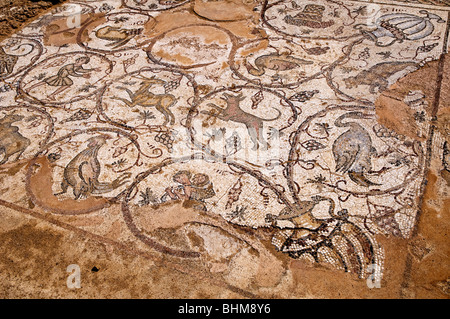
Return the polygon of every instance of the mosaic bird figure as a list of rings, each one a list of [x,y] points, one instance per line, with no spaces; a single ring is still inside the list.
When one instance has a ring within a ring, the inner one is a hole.
[[[296,58],[291,56],[287,53],[277,54],[279,53],[274,53],[270,54],[264,55],[257,57],[254,62],[256,67],[247,62],[246,67],[248,71],[251,75],[258,76],[265,74],[265,70],[268,69],[276,71],[284,71],[291,70],[297,68],[302,65],[308,65],[313,64],[313,61],[303,60],[305,59]]]
[[[124,45],[130,41],[134,37],[142,33],[143,29],[142,28],[138,29],[124,29],[117,27],[106,26],[99,29],[95,32],[96,37],[103,40],[112,41],[105,46],[110,46],[114,49]]]
[[[129,177],[129,174],[124,174],[110,183],[106,182],[99,182],[99,178],[101,170],[101,165],[98,159],[98,153],[101,147],[106,144],[106,140],[111,137],[103,135],[98,135],[88,139],[88,147],[76,155],[67,165],[64,170],[64,178],[61,184],[62,192],[55,194],[56,196],[67,192],[69,186],[72,187],[75,199],[86,197],[91,194],[100,194],[109,192],[126,183],[125,177]]]
[[[347,119],[365,119],[370,118],[368,115],[361,112],[349,112],[342,115],[336,119],[335,124],[336,127],[347,127],[349,129],[338,137],[333,143],[332,150],[336,164],[336,172],[347,173],[350,179],[357,184],[366,187],[377,185],[380,185],[370,181],[364,174],[372,170],[371,158],[376,153],[376,151],[372,145],[372,141],[370,136],[366,129],[362,127],[359,123],[353,121],[345,122],[343,121]]]

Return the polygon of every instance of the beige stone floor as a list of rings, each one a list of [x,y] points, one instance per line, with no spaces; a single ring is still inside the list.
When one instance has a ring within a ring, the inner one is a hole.
[[[445,0],[390,1],[154,0],[68,0],[28,21],[0,42],[0,298],[449,298],[449,266],[450,104],[450,64],[449,55],[450,3]]]

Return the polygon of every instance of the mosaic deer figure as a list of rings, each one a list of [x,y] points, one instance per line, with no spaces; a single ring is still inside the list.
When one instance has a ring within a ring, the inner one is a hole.
[[[239,104],[246,98],[242,94],[234,95],[224,93],[222,98],[226,103],[226,107],[224,108],[218,106],[212,103],[207,104],[218,112],[216,113],[204,111],[200,113],[211,115],[225,121],[230,121],[245,124],[249,135],[254,145],[252,149],[255,150],[259,148],[260,143],[264,149],[268,149],[268,145],[263,136],[263,132],[264,122],[278,120],[282,113],[277,109],[278,114],[275,118],[269,119],[264,119],[244,111]]]

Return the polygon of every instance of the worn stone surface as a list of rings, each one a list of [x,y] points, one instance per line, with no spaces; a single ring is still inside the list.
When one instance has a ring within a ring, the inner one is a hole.
[[[1,298],[448,298],[450,177],[449,99],[450,59],[447,55],[450,5],[445,1],[384,1],[378,5],[361,1],[225,1],[87,0],[70,2],[51,8],[38,1],[39,11],[29,2],[26,24],[19,14],[0,46],[0,145],[0,216],[0,288]],[[80,266],[81,288],[69,288],[67,266]]]
[[[64,2],[66,0],[41,0],[43,1],[35,0],[0,0],[0,38],[2,39],[17,31],[28,22],[49,10],[50,10],[55,6]]]

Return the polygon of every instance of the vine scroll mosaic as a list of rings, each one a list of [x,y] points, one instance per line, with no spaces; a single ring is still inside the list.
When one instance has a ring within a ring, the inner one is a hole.
[[[380,125],[375,110],[375,100],[400,78],[439,58],[447,48],[449,5],[448,1],[305,1],[126,0],[110,1],[72,1],[39,18],[0,44],[0,152],[1,204],[95,238],[169,261],[174,265],[186,260],[237,291],[250,291],[268,263],[275,267],[268,279],[259,279],[260,287],[286,276],[284,257],[328,265],[364,279],[371,274],[380,280],[383,275],[385,254],[376,237],[409,237],[415,225],[426,168],[428,121],[417,121],[419,140]],[[420,115],[426,102],[422,92],[412,91],[404,100]],[[172,209],[174,203],[182,203],[188,210]],[[230,11],[211,10],[220,6]]]

